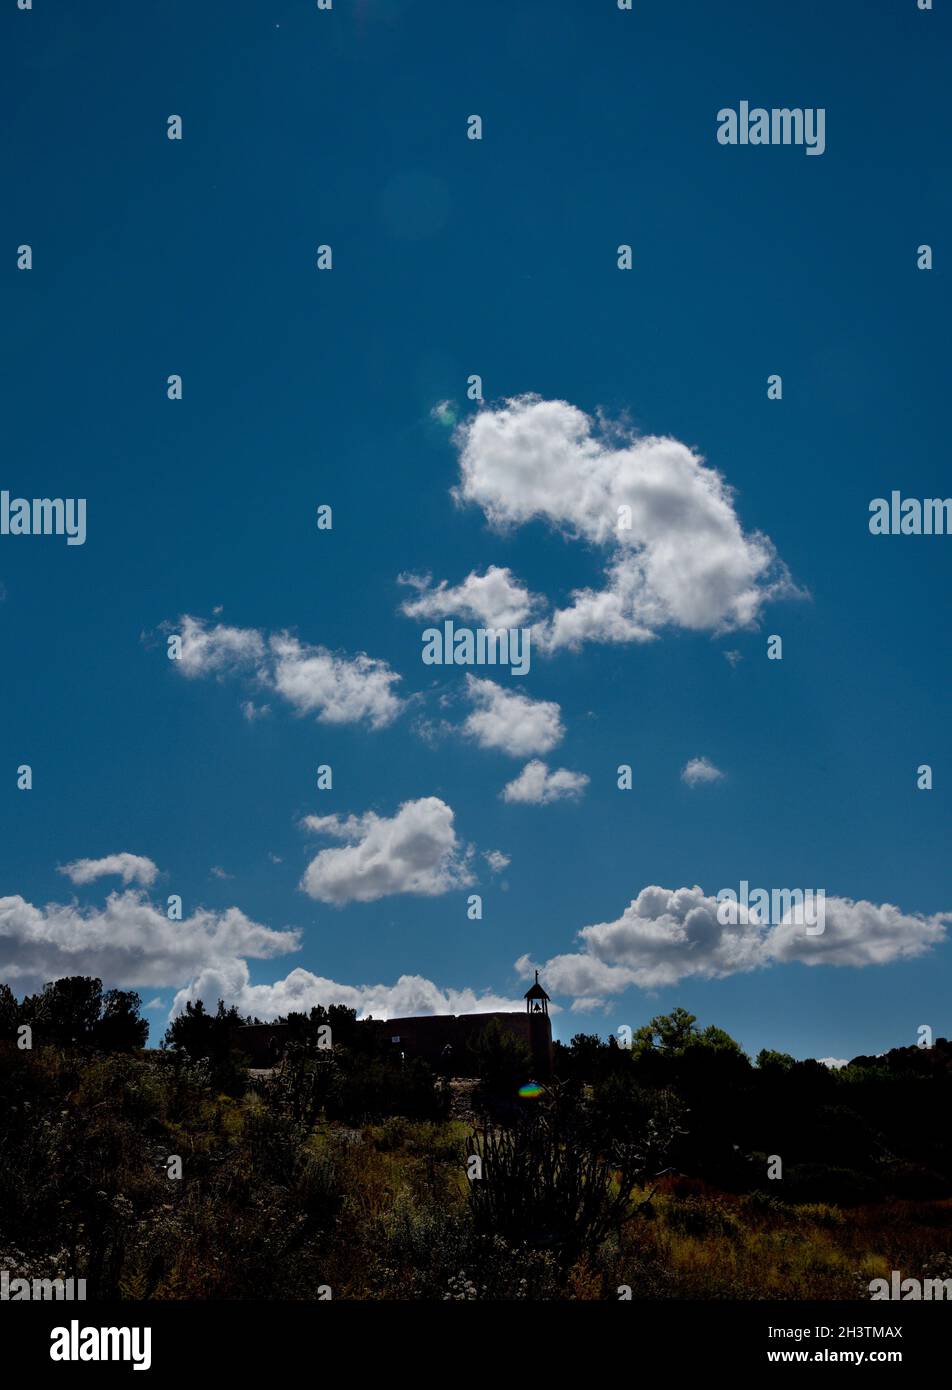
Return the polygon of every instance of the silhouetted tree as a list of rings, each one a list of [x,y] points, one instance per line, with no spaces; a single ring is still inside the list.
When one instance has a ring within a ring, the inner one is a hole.
[[[19,1006],[13,992],[7,984],[0,982],[0,1040],[10,1039],[15,1033],[19,1019]]]
[[[240,1050],[239,1028],[247,1021],[239,1012],[236,1006],[226,1007],[223,1000],[219,1000],[216,1014],[210,1014],[205,1008],[203,1000],[187,1001],[185,1010],[174,1018],[167,1028],[160,1047],[184,1055],[192,1062],[207,1061],[210,1067],[213,1084],[229,1094],[241,1094],[247,1081],[244,1063]]]
[[[203,1000],[186,1001],[185,1010],[174,1018],[168,1026],[162,1041],[162,1047],[183,1052],[192,1060],[212,1059],[227,1053],[233,1045],[233,1034],[245,1021],[234,1006],[227,1010],[223,1000],[219,1000],[216,1014],[211,1014],[206,1010]]]
[[[99,1019],[102,1005],[102,981],[95,977],[73,976],[46,983],[41,994],[26,997],[21,1007],[21,1021],[32,1025],[34,1045],[81,1046],[90,1042],[94,1028]]]
[[[113,989],[103,993],[101,980],[94,977],[74,976],[47,983],[40,994],[27,996],[19,1007],[7,985],[0,985],[0,1035],[13,1031],[18,1023],[30,1024],[33,1032],[33,1046],[86,1047],[109,1053],[131,1051],[145,1046],[148,1035],[148,1022],[140,1017],[141,999],[136,992]]]
[[[92,1044],[100,1050],[113,1053],[131,1051],[144,1047],[149,1033],[148,1021],[140,1017],[141,998],[137,992],[113,989],[104,993],[102,998],[101,1015],[93,1027],[91,1035]]]
[[[478,1079],[478,1084],[473,1094],[474,1103],[480,1107],[509,1108],[515,1105],[519,1088],[531,1078],[532,1060],[531,1052],[523,1040],[509,1030],[502,1027],[497,1019],[492,1019],[469,1044],[468,1049],[473,1069]]]
[[[756,1059],[756,1066],[761,1069],[768,1068],[773,1068],[783,1071],[788,1071],[796,1064],[793,1056],[783,1052],[766,1049],[762,1049]]]

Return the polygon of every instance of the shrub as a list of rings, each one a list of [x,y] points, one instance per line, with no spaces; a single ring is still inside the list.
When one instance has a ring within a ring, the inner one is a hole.
[[[827,1229],[834,1229],[846,1225],[846,1218],[843,1212],[837,1207],[824,1203],[810,1203],[799,1205],[794,1209],[796,1218],[801,1224],[818,1226]]]
[[[736,1237],[742,1232],[737,1218],[723,1202],[700,1197],[689,1197],[666,1206],[666,1224],[672,1229],[686,1235],[700,1237],[713,1235],[717,1236]]]
[[[598,1153],[583,1146],[562,1121],[556,1108],[544,1106],[522,1117],[510,1129],[496,1130],[486,1127],[472,1135],[472,1151],[482,1158],[482,1177],[469,1183],[469,1199],[476,1232],[487,1235],[501,1235],[509,1245],[551,1250],[564,1270],[584,1253],[594,1251],[610,1232],[618,1228],[630,1210],[630,1194],[636,1176],[632,1168],[622,1167],[617,1177],[611,1164]]]

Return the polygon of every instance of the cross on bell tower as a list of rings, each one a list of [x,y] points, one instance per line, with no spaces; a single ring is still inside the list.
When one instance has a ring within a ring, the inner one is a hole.
[[[535,983],[526,993],[527,1013],[541,1013],[547,1016],[549,997],[539,982],[538,970],[535,970]]]

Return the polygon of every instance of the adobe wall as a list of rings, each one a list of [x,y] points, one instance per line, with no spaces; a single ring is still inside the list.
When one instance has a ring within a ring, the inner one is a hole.
[[[468,1015],[433,1015],[373,1021],[384,1040],[407,1058],[421,1057],[440,1070],[445,1064],[444,1049],[448,1044],[452,1049],[452,1061],[466,1070],[468,1044],[493,1020],[522,1039],[532,1051],[535,1080],[549,1079],[552,1072],[552,1045],[550,1020],[547,1015],[518,1012],[494,1012]],[[243,1025],[238,1031],[236,1040],[239,1050],[247,1056],[252,1067],[265,1068],[274,1065],[285,1045],[287,1026],[278,1024]]]
[[[548,1079],[552,1074],[552,1058],[551,1024],[547,1015],[518,1012],[494,1012],[459,1016],[435,1015],[392,1019],[377,1025],[395,1049],[402,1051],[407,1058],[419,1056],[437,1066],[442,1065],[444,1047],[452,1046],[454,1058],[461,1062],[466,1058],[468,1046],[493,1020],[523,1040],[531,1051],[536,1079]]]

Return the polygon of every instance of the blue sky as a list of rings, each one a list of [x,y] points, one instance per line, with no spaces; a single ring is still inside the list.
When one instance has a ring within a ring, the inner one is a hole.
[[[0,692],[0,972],[21,991],[79,966],[143,994],[157,1039],[175,998],[218,981],[245,1008],[277,999],[291,971],[311,1003],[329,980],[395,1012],[520,998],[531,961],[551,984],[557,1035],[635,1025],[680,1004],[745,1044],[839,1059],[913,1042],[920,1023],[949,1035],[949,736],[948,537],[869,535],[870,498],[947,494],[947,295],[942,230],[949,225],[948,13],[918,11],[913,0],[841,5],[639,0],[628,14],[607,0],[466,7],[407,0],[264,3],[71,6],[42,0],[2,18],[8,64],[4,376],[8,443],[0,485],[14,496],[87,498],[87,543],[51,536],[0,536],[4,678]],[[580,589],[601,593],[619,550],[592,538],[593,513],[567,474],[533,510],[515,484],[532,430],[588,420],[578,459],[598,459],[604,500],[615,501],[627,458],[645,462],[645,435],[671,438],[688,498],[710,497],[716,469],[728,572],[769,553],[745,626],[734,609],[703,622],[710,594],[692,570],[707,541],[687,522],[631,551],[651,638],[534,647],[529,675],[421,664],[422,618],[403,615],[407,572],[455,587],[495,566],[537,599],[540,627]],[[681,914],[746,878],[753,886],[820,888],[835,902],[823,939],[763,951],[763,930],[724,954],[703,924],[681,938]],[[558,708],[554,745],[509,753],[473,735],[467,675]],[[826,149],[719,146],[715,113],[737,103],[826,109]],[[539,805],[500,796],[534,757],[590,779],[573,795]],[[408,802],[437,858],[415,880],[392,862],[390,822]],[[155,864],[129,880],[61,868],[121,853]],[[185,614],[196,622],[190,675],[164,655]],[[676,894],[654,925],[628,907],[651,884]],[[665,614],[637,566],[647,552],[668,565]],[[313,683],[366,703],[340,721]],[[691,787],[681,770],[703,756],[724,775]],[[271,636],[287,632],[297,644],[280,675]],[[169,894],[183,897],[183,923],[164,921]],[[483,407],[465,398],[471,373],[483,377]],[[17,271],[13,248],[32,245],[33,270]],[[317,245],[333,246],[333,270],[315,269]],[[454,500],[468,446],[473,485]],[[783,661],[767,660],[767,635],[783,636]],[[333,766],[333,790],[317,791],[317,765]],[[316,529],[317,505],[333,506],[333,530]],[[916,790],[918,765],[932,765],[934,789]],[[767,400],[769,374],[783,375],[783,400]],[[170,114],[183,116],[183,140],[165,138]],[[931,272],[915,266],[922,243],[936,252]],[[460,434],[432,415],[450,401]],[[482,921],[467,919],[469,894],[483,896]],[[169,374],[182,375],[183,400],[167,399]],[[617,789],[618,765],[632,765],[632,791]],[[633,247],[632,271],[616,268],[621,243]],[[17,790],[19,765],[33,767],[33,789]],[[483,117],[483,140],[466,139],[472,113]]]

